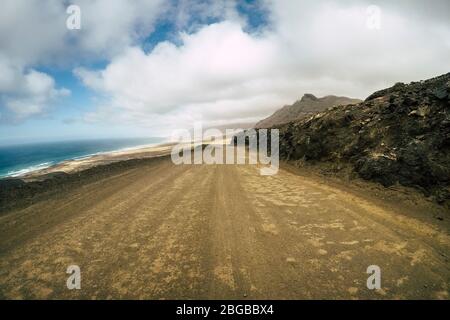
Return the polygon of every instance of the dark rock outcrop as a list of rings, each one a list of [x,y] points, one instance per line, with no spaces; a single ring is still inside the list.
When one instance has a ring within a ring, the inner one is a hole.
[[[417,188],[440,203],[450,204],[450,73],[432,79],[408,84],[398,83],[390,88],[378,91],[369,96],[364,102],[343,106],[336,106],[308,118],[275,127],[280,129],[280,157],[289,160],[300,160],[312,163],[324,162],[336,164],[337,168],[348,166],[362,178],[378,182],[386,186],[399,183],[405,186]]]

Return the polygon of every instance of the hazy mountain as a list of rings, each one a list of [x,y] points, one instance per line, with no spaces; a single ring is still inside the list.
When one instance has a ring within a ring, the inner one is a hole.
[[[267,118],[258,122],[255,126],[257,128],[269,128],[273,126],[286,123],[310,116],[323,111],[330,107],[338,105],[345,105],[358,103],[362,100],[344,97],[340,97],[331,95],[320,98],[318,98],[311,94],[306,94],[298,101],[297,101],[292,105],[286,105]]]

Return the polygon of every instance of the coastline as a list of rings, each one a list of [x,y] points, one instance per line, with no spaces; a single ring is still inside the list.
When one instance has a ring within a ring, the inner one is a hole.
[[[29,170],[25,169],[19,171],[25,171],[21,174],[13,175],[1,177],[0,180],[7,180],[20,179],[26,181],[32,181],[41,177],[59,172],[66,173],[70,173],[82,171],[96,166],[134,159],[142,159],[162,156],[170,154],[171,147],[173,146],[173,143],[163,142],[161,143],[137,146],[124,148],[112,151],[100,152],[83,156],[77,157],[52,164],[43,166],[41,165],[31,166],[37,168]]]
[[[48,162],[26,168],[18,171],[22,173],[0,177],[0,181],[19,179],[27,182],[36,180],[51,174],[60,173],[71,173],[78,172],[101,165],[105,165],[122,161],[137,159],[142,159],[166,156],[170,154],[172,147],[178,143],[166,141],[157,143],[123,148],[111,151],[100,152],[77,157],[65,160],[55,163]],[[187,142],[180,142],[183,144],[189,144],[194,147],[204,144],[221,144],[226,143],[226,138],[217,138],[212,140],[208,140]]]
[[[158,163],[162,161],[170,163],[170,155],[172,147],[178,143],[170,142],[167,142],[145,147],[128,148],[85,157],[64,161],[46,168],[27,173],[18,177],[10,177],[0,178],[0,216],[12,210],[26,207],[32,204],[46,199],[50,199],[60,192],[70,190],[86,184],[97,182],[109,177],[134,169],[140,170],[145,167]],[[204,144],[216,144],[223,145],[227,140],[223,138],[218,138],[213,140],[209,140],[186,142],[181,142],[182,144],[189,145],[194,148]]]

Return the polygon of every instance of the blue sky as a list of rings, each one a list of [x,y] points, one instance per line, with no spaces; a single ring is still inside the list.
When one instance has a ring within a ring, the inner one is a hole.
[[[192,126],[195,121],[208,126],[253,123],[266,116],[284,104],[291,103],[307,92],[319,95],[332,94],[363,98],[375,90],[400,81],[414,81],[444,73],[449,71],[450,43],[449,21],[443,12],[448,12],[448,1],[436,1],[433,6],[424,11],[420,1],[399,1],[393,4],[389,1],[290,1],[160,0],[77,0],[71,1],[5,0],[0,15],[0,145],[27,142],[120,137],[168,136],[176,129]],[[81,11],[81,30],[66,29],[67,9],[68,4],[78,5]],[[380,11],[380,27],[368,28],[368,6],[375,4]]]

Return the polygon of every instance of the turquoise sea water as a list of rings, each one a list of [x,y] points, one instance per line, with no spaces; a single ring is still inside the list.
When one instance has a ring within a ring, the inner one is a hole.
[[[26,173],[51,166],[63,161],[68,160],[82,158],[97,154],[129,148],[161,143],[165,140],[162,138],[134,138],[132,139],[108,139],[96,140],[74,141],[69,141],[46,143],[41,143],[25,144],[9,146],[0,146],[0,178],[7,177],[16,177]]]

